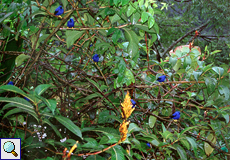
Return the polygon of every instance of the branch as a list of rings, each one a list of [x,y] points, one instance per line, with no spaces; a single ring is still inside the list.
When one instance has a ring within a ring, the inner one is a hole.
[[[209,22],[208,20],[206,23],[198,27],[191,30],[177,40],[172,44],[163,52],[161,57],[162,57],[172,49],[175,45],[181,41],[190,34],[196,31],[196,30],[200,30],[202,28],[207,26]]]

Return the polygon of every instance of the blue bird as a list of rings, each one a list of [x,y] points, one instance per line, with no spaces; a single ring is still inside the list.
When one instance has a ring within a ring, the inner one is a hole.
[[[91,43],[89,47],[92,47],[94,45],[92,44]]]
[[[176,111],[176,112],[172,114],[171,118],[175,120],[178,120],[180,117],[180,111]]]
[[[72,28],[74,27],[74,21],[71,17],[70,19],[67,23],[67,27]]]
[[[54,15],[57,15],[58,16],[64,13],[64,8],[63,10],[62,6],[60,6],[57,8],[56,9],[54,13]]]
[[[99,55],[97,54],[96,53],[93,57],[93,61],[96,62],[100,61],[99,60]]]
[[[135,107],[136,103],[132,98],[131,101],[131,102],[133,106],[131,107],[134,108]]]
[[[26,97],[23,98],[29,102],[30,100]]]
[[[146,143],[148,147],[151,147],[150,143]]]
[[[159,77],[158,77],[157,81],[160,82],[164,82],[166,78],[166,77],[167,76],[163,75]]]
[[[6,84],[8,85],[13,85],[15,84],[11,81]]]

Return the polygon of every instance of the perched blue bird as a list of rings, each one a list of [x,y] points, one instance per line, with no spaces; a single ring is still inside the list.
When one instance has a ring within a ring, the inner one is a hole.
[[[26,97],[23,98],[29,102],[30,100]]]
[[[54,14],[58,16],[64,13],[64,8],[63,10],[62,6],[60,6],[57,8],[56,9],[54,13]]]
[[[94,45],[92,44],[91,43],[89,47],[92,47]]]
[[[134,108],[135,107],[136,103],[132,98],[131,101],[131,102],[133,106],[131,107]]]
[[[99,60],[99,55],[97,54],[96,53],[93,57],[93,61],[96,62],[100,61]]]
[[[67,23],[67,27],[72,28],[74,27],[74,21],[71,17],[70,19]]]
[[[171,118],[175,120],[178,120],[180,117],[180,111],[177,111],[173,114],[172,114]]]
[[[8,85],[13,85],[15,84],[11,81],[6,84]]]
[[[150,143],[146,143],[148,147],[151,147]]]
[[[159,77],[158,77],[157,81],[160,82],[164,82],[166,78],[166,77],[167,76],[163,75]]]

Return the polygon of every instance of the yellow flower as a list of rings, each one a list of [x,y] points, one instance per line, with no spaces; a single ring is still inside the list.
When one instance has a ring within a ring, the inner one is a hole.
[[[136,108],[131,106],[133,106],[131,100],[130,95],[129,97],[129,93],[128,91],[125,97],[124,101],[125,102],[121,103],[122,108],[121,106],[122,112],[122,118],[123,118],[127,119],[132,113],[135,109]]]
[[[127,121],[125,120],[121,123],[123,124],[120,124],[119,132],[121,133],[121,141],[120,139],[121,142],[125,141],[125,140],[127,136],[128,130],[127,126],[129,125],[130,121]]]

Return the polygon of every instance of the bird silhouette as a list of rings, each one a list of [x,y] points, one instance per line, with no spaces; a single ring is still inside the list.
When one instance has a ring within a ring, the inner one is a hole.
[[[54,13],[54,14],[58,16],[64,13],[64,8],[63,10],[62,6],[60,6],[57,8],[56,9]]]
[[[157,81],[160,82],[164,82],[166,78],[166,77],[167,76],[163,75],[159,77],[158,77]]]
[[[71,17],[70,19],[67,23],[67,27],[72,28],[74,27],[74,21]]]
[[[178,120],[180,117],[180,111],[176,111],[176,112],[172,114],[171,118],[175,120]]]
[[[93,57],[93,61],[96,62],[100,61],[99,60],[99,55],[97,54],[96,53]]]

